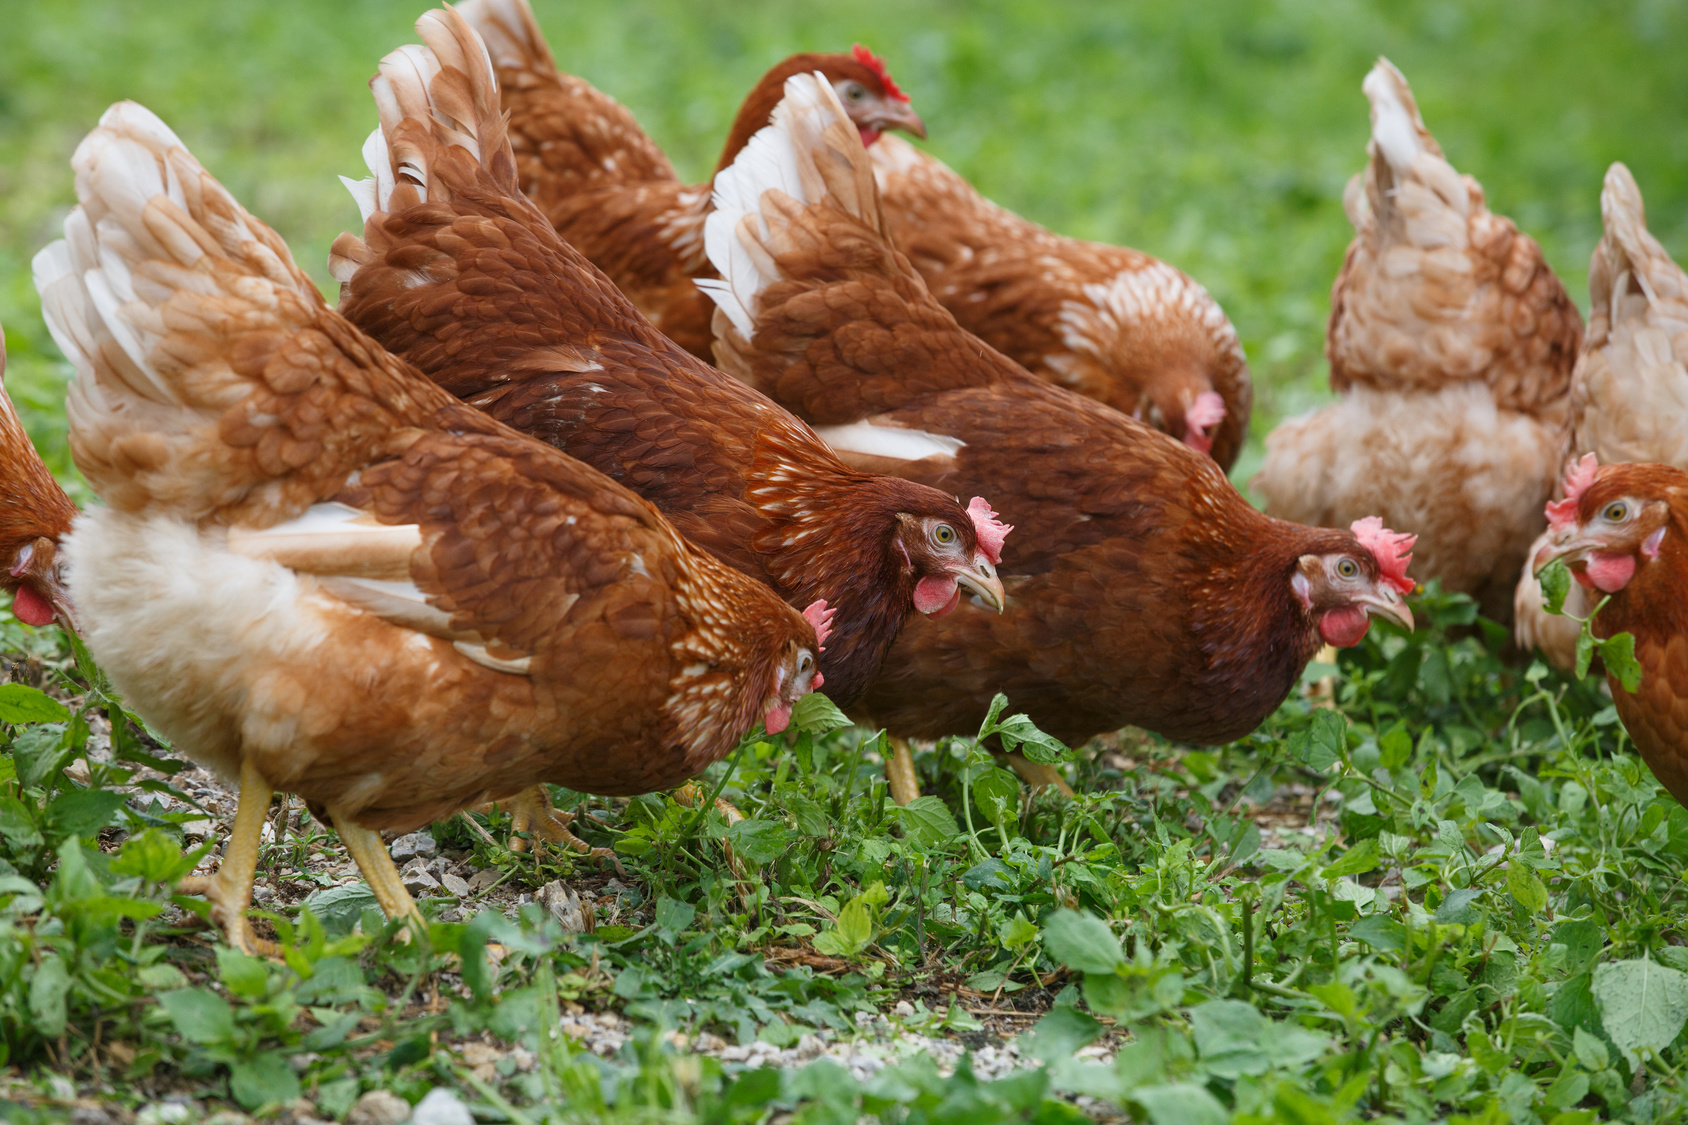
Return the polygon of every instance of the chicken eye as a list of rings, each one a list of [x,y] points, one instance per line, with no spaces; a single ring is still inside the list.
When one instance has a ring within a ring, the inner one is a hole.
[[[1359,566],[1353,559],[1343,558],[1337,564],[1336,571],[1339,576],[1346,579],[1351,579],[1357,577],[1359,573]]]
[[[1621,501],[1611,503],[1604,509],[1602,516],[1607,520],[1613,522],[1621,521],[1626,518],[1628,512],[1627,505]]]
[[[852,82],[845,87],[845,95],[847,99],[853,102],[858,102],[867,95],[864,87],[856,83]]]
[[[800,675],[808,673],[812,667],[813,661],[811,655],[806,652],[800,656],[798,663],[798,671]]]
[[[941,545],[949,545],[956,541],[956,532],[949,524],[938,524],[933,532],[933,538]]]

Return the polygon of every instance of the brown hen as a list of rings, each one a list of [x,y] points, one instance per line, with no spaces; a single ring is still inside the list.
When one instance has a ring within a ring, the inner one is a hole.
[[[990,201],[951,168],[907,142],[892,136],[873,148],[872,159],[889,235],[922,275],[935,296],[964,327],[1038,376],[1107,404],[1175,436],[1229,470],[1245,441],[1253,386],[1235,328],[1203,286],[1176,268],[1134,249],[1063,237]]]
[[[1547,506],[1550,534],[1533,561],[1536,570],[1560,558],[1592,599],[1610,598],[1594,618],[1594,635],[1603,639],[1625,632],[1632,635],[1643,678],[1635,692],[1626,691],[1613,673],[1607,672],[1614,703],[1624,727],[1658,780],[1680,802],[1688,804],[1688,474],[1673,466],[1635,463],[1598,466],[1595,454],[1588,454],[1565,474],[1564,499]]]
[[[761,717],[776,730],[815,679],[816,628],[762,585],[690,548],[652,506],[595,470],[466,407],[330,311],[279,237],[239,206],[153,114],[130,102],[111,108],[74,155],[79,206],[34,265],[46,318],[77,370],[67,407],[75,462],[106,504],[83,515],[65,543],[69,580],[90,649],[132,706],[191,758],[240,783],[240,805],[221,869],[205,888],[232,945],[255,948],[245,911],[271,788],[300,794],[339,833],[390,916],[415,910],[376,832],[411,829],[485,799],[510,796],[542,780],[602,794],[633,794],[674,785],[720,757]]]
[[[366,215],[362,239],[342,234],[330,265],[343,283],[341,309],[349,319],[453,393],[517,428],[587,462],[655,503],[692,544],[768,584],[797,606],[824,599],[838,614],[823,662],[829,696],[847,702],[868,684],[910,609],[936,614],[952,610],[964,590],[1000,603],[993,553],[978,538],[990,520],[937,489],[850,469],[810,429],[779,406],[687,353],[659,333],[598,269],[556,235],[519,190],[493,78],[474,32],[454,11],[418,21],[428,43],[389,54],[373,84],[382,124],[366,149],[376,179],[353,188]]]
[[[1589,276],[1591,316],[1571,383],[1571,459],[1594,453],[1602,464],[1628,462],[1665,464],[1688,470],[1688,277],[1646,227],[1643,201],[1635,181],[1624,164],[1613,164],[1606,174],[1600,202],[1605,234],[1593,252]],[[1515,595],[1515,635],[1521,648],[1538,648],[1549,661],[1567,672],[1574,666],[1579,625],[1568,617],[1544,613],[1541,592],[1531,567],[1526,564]],[[1586,617],[1593,604],[1581,588],[1573,588],[1565,609],[1577,617]],[[1551,529],[1537,539],[1532,556],[1554,536]]]
[[[1305,528],[1261,515],[1240,496],[1211,459],[1110,407],[1042,381],[961,328],[887,236],[868,157],[855,141],[830,88],[803,75],[788,81],[786,101],[733,167],[717,176],[717,210],[707,225],[707,246],[725,280],[712,284],[720,352],[728,370],[792,407],[847,458],[949,489],[980,487],[1017,528],[1001,555],[1007,612],[972,602],[943,620],[911,620],[857,710],[901,736],[933,737],[974,731],[998,690],[1048,732],[1074,745],[1129,722],[1186,742],[1224,742],[1249,732],[1282,701],[1322,642],[1355,644],[1378,613],[1411,627],[1402,594],[1411,540],[1363,520],[1353,532]]]
[[[567,241],[603,270],[664,334],[700,358],[711,358],[710,304],[691,279],[715,276],[703,252],[702,226],[709,209],[710,184],[682,184],[667,158],[621,104],[576,76],[560,73],[527,0],[468,0],[457,8],[484,38],[497,70],[521,187]],[[746,97],[717,167],[727,166],[753,132],[765,125],[787,76],[817,70],[826,74],[846,101],[864,142],[871,144],[886,129],[908,129],[924,137],[924,127],[879,60],[859,46],[853,54],[798,54],[775,66]]]
[[[3,385],[7,353],[0,333],[0,566],[0,586],[13,595],[12,614],[20,621],[39,628],[55,621],[74,631],[76,625],[71,603],[60,574],[59,545],[76,515],[75,506],[52,475],[31,442]]]
[[[1253,482],[1273,515],[1310,524],[1338,527],[1367,512],[1418,531],[1418,575],[1476,598],[1487,617],[1510,620],[1513,591],[1565,450],[1571,372],[1581,334],[1580,316],[1533,240],[1487,208],[1478,182],[1455,171],[1423,124],[1403,76],[1382,59],[1362,83],[1373,117],[1367,170],[1349,183],[1344,204],[1356,233],[1334,287],[1326,347],[1338,403],[1281,425],[1268,437],[1266,464]]]

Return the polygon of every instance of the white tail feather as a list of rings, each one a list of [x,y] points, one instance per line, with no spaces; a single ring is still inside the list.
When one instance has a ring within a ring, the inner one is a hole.
[[[857,137],[830,83],[819,73],[794,75],[785,82],[785,96],[773,113],[770,124],[755,134],[730,166],[717,173],[713,187],[713,210],[705,224],[705,250],[721,279],[698,280],[699,285],[727,315],[738,332],[748,340],[754,336],[754,320],[760,293],[780,277],[777,265],[761,244],[772,235],[762,204],[768,192],[777,191],[802,205],[811,205],[829,196],[829,181],[817,162],[822,159],[850,164],[853,170],[865,170],[871,186],[871,163],[857,139],[852,153],[824,143],[827,128],[838,123],[851,129],[852,140]],[[863,201],[860,190],[839,201],[859,214]]]
[[[1424,148],[1420,135],[1422,125],[1405,77],[1386,59],[1380,58],[1363,82],[1362,89],[1371,104],[1372,134],[1373,140],[1398,177],[1406,175],[1418,155]]]
[[[465,0],[455,8],[480,35],[496,65],[503,67],[527,68],[543,72],[556,71],[553,55],[526,0]]]

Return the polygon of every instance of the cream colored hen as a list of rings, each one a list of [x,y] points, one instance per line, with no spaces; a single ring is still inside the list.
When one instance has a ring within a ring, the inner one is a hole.
[[[1590,320],[1571,385],[1572,457],[1595,453],[1600,464],[1657,462],[1688,470],[1688,277],[1646,228],[1643,200],[1631,172],[1617,162],[1606,173],[1601,199],[1604,236],[1593,252],[1590,267]],[[1521,648],[1539,648],[1555,666],[1571,668],[1579,626],[1567,617],[1551,617],[1542,610],[1540,586],[1527,565],[1517,585],[1515,634]],[[1594,606],[1582,586],[1573,586],[1566,611],[1585,618]],[[1545,532],[1528,557],[1546,542]]]
[[[1267,439],[1267,461],[1254,482],[1275,517],[1334,527],[1372,513],[1419,534],[1415,566],[1420,576],[1477,598],[1487,616],[1507,620],[1514,584],[1531,541],[1544,525],[1543,509],[1565,450],[1571,373],[1581,332],[1581,318],[1533,240],[1487,208],[1478,182],[1455,171],[1423,124],[1404,77],[1381,58],[1362,86],[1372,106],[1368,169],[1350,182],[1343,202],[1356,232],[1333,290],[1326,350],[1339,403],[1281,425]]]

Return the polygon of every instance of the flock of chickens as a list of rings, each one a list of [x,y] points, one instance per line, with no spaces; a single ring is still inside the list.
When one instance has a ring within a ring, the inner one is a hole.
[[[76,371],[66,404],[75,463],[105,504],[76,515],[5,406],[0,546],[19,619],[76,629],[133,707],[187,755],[240,782],[240,806],[220,870],[200,888],[232,945],[262,950],[244,916],[271,791],[294,792],[339,833],[391,917],[416,911],[379,837],[496,800],[543,838],[574,842],[544,783],[607,795],[671,788],[722,756],[758,721],[773,734],[814,688],[897,739],[893,795],[918,793],[904,738],[972,733],[996,692],[1070,744],[1130,724],[1202,744],[1241,737],[1280,705],[1320,646],[1358,644],[1375,615],[1412,627],[1404,599],[1416,531],[1419,575],[1475,596],[1492,617],[1516,616],[1519,639],[1568,662],[1577,623],[1542,616],[1531,567],[1559,554],[1604,606],[1597,628],[1636,633],[1643,687],[1616,696],[1623,721],[1672,793],[1688,798],[1673,685],[1688,675],[1688,523],[1687,430],[1688,280],[1644,229],[1636,186],[1620,165],[1608,175],[1589,333],[1537,248],[1446,163],[1395,68],[1381,61],[1363,84],[1373,108],[1372,158],[1344,201],[1358,233],[1335,286],[1328,349],[1339,403],[1271,434],[1257,512],[1226,479],[1248,425],[1252,388],[1234,328],[1198,282],[1137,251],[1062,238],[987,201],[954,172],[888,130],[925,135],[924,123],[872,53],[795,55],[769,72],[742,104],[711,183],[686,186],[623,106],[557,67],[525,0],[472,0],[427,14],[371,82],[380,123],[363,149],[371,178],[348,184],[363,220],[332,249],[339,307],[326,304],[278,236],[235,202],[156,115],[117,103],[73,155],[78,206],[34,265],[46,321]]]

